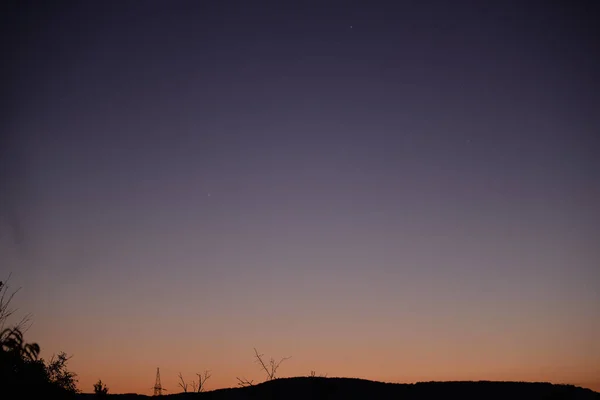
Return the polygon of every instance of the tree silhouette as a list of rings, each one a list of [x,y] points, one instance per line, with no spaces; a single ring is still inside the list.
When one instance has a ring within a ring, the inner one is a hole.
[[[204,391],[205,387],[205,382],[212,376],[209,370],[205,370],[203,374],[197,373],[196,374],[198,378],[198,383],[195,382],[197,381],[192,381],[192,384],[194,392],[199,393]]]
[[[108,394],[108,390],[109,390],[105,383],[104,383],[99,379],[94,385],[94,393],[98,396],[105,396]]]
[[[70,357],[67,357],[66,353],[60,352],[57,356],[53,355],[47,367],[48,376],[51,383],[68,392],[76,393],[79,392],[76,386],[77,380],[77,375],[66,368],[66,364]]]
[[[259,354],[256,348],[254,348],[255,356],[255,361],[260,365],[262,370],[266,373],[267,377],[267,381],[276,379],[276,374],[279,367],[282,362],[291,358],[292,357],[286,357],[282,358],[278,361],[272,358],[269,360],[268,365],[263,359],[264,354]],[[236,377],[238,381],[238,386],[242,387],[253,386],[253,381],[247,380],[246,378],[242,378]]]
[[[279,367],[282,362],[291,358],[292,357],[285,357],[276,362],[275,359],[271,358],[268,365],[264,362],[263,358],[264,354],[259,354],[256,348],[254,348],[255,356],[256,360],[255,361],[260,364],[262,369],[264,370],[267,375],[267,380],[272,380],[276,378],[276,374]]]
[[[179,381],[178,385],[181,386],[185,394],[186,393],[187,393],[188,384],[185,381],[180,371],[179,375],[180,383]]]
[[[192,391],[198,393],[203,392],[205,388],[205,382],[212,376],[209,370],[205,370],[203,374],[197,373],[198,381],[192,380]],[[179,381],[178,385],[183,389],[184,393],[187,393],[189,385],[184,379],[180,371],[179,375]]]
[[[247,387],[255,385],[253,380],[248,380],[245,378],[236,377],[236,378],[238,381],[238,386],[243,387]]]

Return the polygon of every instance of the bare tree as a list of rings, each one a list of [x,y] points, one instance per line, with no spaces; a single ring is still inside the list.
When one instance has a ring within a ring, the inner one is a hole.
[[[196,374],[198,378],[198,382],[196,384],[196,381],[192,381],[193,390],[198,393],[203,392],[205,388],[205,382],[212,376],[209,370],[205,370],[203,374],[197,373]]]
[[[253,386],[253,380],[250,381],[245,378],[241,378],[237,377],[236,378],[238,381],[238,386],[242,387],[246,387]]]
[[[192,391],[198,393],[205,391],[205,384],[208,379],[212,376],[210,370],[205,370],[203,374],[197,373],[198,381],[193,380],[191,384],[192,384]],[[180,371],[179,376],[180,382],[177,384],[185,391],[183,392],[187,394],[189,385],[184,379]]]
[[[187,393],[188,384],[185,381],[180,371],[179,376],[180,379],[179,386],[181,386],[185,393]]]
[[[266,373],[267,377],[266,381],[276,379],[276,374],[278,369],[282,362],[291,358],[292,357],[286,357],[282,358],[278,361],[272,358],[269,359],[268,365],[263,359],[264,354],[259,354],[256,348],[254,348],[255,356],[255,361],[260,365],[262,370]],[[243,378],[235,377],[238,381],[238,386],[245,387],[252,386],[254,381]]]
[[[282,362],[291,358],[292,357],[285,357],[281,359],[277,362],[275,359],[271,358],[268,365],[264,362],[263,358],[264,354],[259,354],[256,348],[254,348],[255,354],[256,362],[260,364],[262,369],[264,370],[267,375],[267,380],[272,380],[276,378],[276,374],[279,367]]]

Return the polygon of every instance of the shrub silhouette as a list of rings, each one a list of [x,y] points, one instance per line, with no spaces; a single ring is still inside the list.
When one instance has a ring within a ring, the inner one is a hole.
[[[79,392],[76,386],[77,381],[76,376],[78,375],[66,369],[66,364],[70,357],[67,357],[66,353],[60,352],[57,357],[53,356],[47,366],[47,371],[50,382],[61,389],[67,392],[75,393]]]
[[[29,343],[25,341],[23,331],[24,325],[29,319],[25,318],[15,325],[0,331],[0,386],[10,399],[31,398],[51,398],[64,399],[73,397],[78,391],[76,385],[76,375],[65,367],[69,358],[64,353],[59,353],[58,358],[53,356],[49,363],[39,358],[40,346],[36,343]],[[4,327],[10,316],[15,312],[9,306],[16,291],[8,296],[6,282],[0,282],[0,326]]]
[[[98,396],[102,397],[107,395],[109,390],[107,386],[100,380],[98,380],[98,382],[94,384],[94,393]]]
[[[9,398],[29,398],[43,395],[55,398],[68,398],[77,393],[75,374],[67,370],[66,365],[68,358],[65,353],[61,353],[47,364],[42,359],[38,358],[40,348],[37,343],[26,343],[23,339],[23,333],[17,328],[3,330],[0,336],[0,387],[10,394]]]

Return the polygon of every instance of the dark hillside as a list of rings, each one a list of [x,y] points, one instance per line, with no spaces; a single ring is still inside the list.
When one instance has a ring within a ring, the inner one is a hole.
[[[417,399],[421,400],[436,399],[474,399],[547,400],[570,399],[575,400],[600,400],[600,394],[591,390],[569,385],[559,385],[547,383],[509,382],[492,382],[488,381],[470,382],[425,382],[413,384],[396,384],[346,378],[322,378],[301,377],[279,379],[250,387],[242,388],[221,389],[200,394],[192,393],[171,394],[163,397],[173,400],[183,400],[188,399],[211,400],[282,399],[290,400],[303,399],[337,399],[341,400],[356,399]],[[121,400],[140,399],[148,396],[130,395],[109,395],[108,398]],[[81,400],[91,400],[95,395],[80,395]]]

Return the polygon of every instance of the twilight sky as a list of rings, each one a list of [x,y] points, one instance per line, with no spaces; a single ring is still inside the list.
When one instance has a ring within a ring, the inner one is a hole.
[[[13,271],[13,287],[22,286],[14,305],[35,316],[27,337],[41,345],[44,358],[62,350],[74,356],[69,365],[80,377],[79,387],[88,393],[99,377],[115,392],[151,393],[156,367],[160,367],[164,387],[176,392],[178,371],[190,379],[205,368],[214,371],[208,389],[236,386],[236,375],[260,381],[263,377],[253,359],[253,346],[270,357],[293,356],[280,367],[281,377],[317,373],[399,382],[426,380],[541,380],[600,389],[600,109],[597,7],[590,2],[481,1],[70,1],[5,8],[3,66],[1,275]],[[12,219],[19,221],[17,241],[10,231]]]

